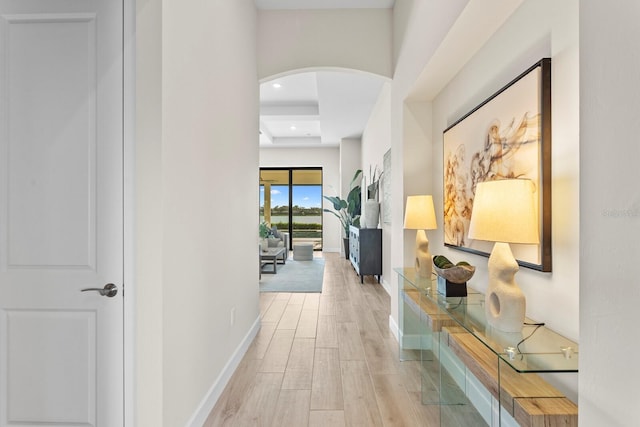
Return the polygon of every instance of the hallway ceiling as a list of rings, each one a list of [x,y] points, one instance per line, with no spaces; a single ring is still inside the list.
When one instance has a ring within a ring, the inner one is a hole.
[[[338,146],[343,138],[360,138],[385,80],[381,77],[357,72],[318,71],[295,74],[278,78],[261,84],[260,91],[260,147],[323,147]],[[395,0],[254,0],[258,9],[353,9],[362,8],[387,9],[393,7]],[[277,82],[280,86],[274,87]]]
[[[343,138],[360,138],[379,95],[384,81],[381,77],[363,73],[334,71],[319,71],[294,74],[269,81],[260,85],[260,147],[319,147],[338,146]]]
[[[369,8],[392,8],[396,0],[254,0],[258,9],[338,9],[342,8],[346,9]]]

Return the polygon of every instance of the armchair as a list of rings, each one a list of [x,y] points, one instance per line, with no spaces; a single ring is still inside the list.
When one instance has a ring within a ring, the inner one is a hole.
[[[272,236],[268,236],[268,247],[285,247],[285,260],[289,255],[289,249],[290,251],[289,244],[290,240],[288,232],[282,232],[278,231],[277,227],[273,225],[272,230]]]

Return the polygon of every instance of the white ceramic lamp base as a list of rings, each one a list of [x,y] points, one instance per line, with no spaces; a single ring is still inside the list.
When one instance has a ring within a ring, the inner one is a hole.
[[[511,251],[508,243],[496,242],[491,253],[488,264],[489,281],[485,299],[485,311],[489,325],[503,332],[521,332],[524,323],[526,310],[526,301],[523,293],[514,280],[515,274],[519,269],[518,265]]]
[[[430,278],[432,273],[432,259],[429,250],[429,242],[425,230],[417,230],[416,236],[415,253],[415,266],[417,275],[426,278]]]

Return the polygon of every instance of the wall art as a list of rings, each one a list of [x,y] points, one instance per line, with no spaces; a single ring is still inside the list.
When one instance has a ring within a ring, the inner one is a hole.
[[[468,239],[468,231],[476,185],[480,182],[499,179],[526,178],[533,181],[537,193],[540,236],[540,243],[536,245],[525,245],[511,244],[513,254],[521,266],[547,272],[552,269],[551,238],[551,59],[545,58],[534,65],[445,130],[443,134],[444,242],[446,246],[486,256],[491,252],[494,243]]]
[[[391,148],[383,155],[383,167],[382,190],[383,197],[382,198],[382,213],[383,223],[387,224],[391,224],[391,178],[391,170],[392,166],[391,159]]]

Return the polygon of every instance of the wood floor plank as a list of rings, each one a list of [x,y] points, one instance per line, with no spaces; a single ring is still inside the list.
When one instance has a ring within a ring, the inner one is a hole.
[[[281,390],[277,402],[271,426],[275,427],[292,426],[297,426],[304,427],[308,426],[309,420],[309,416],[310,390]]]
[[[385,308],[383,302],[377,293],[372,286],[368,286],[363,289],[365,292],[364,299],[367,305],[371,311],[378,310],[384,310]]]
[[[307,310],[303,309],[301,313],[298,327],[295,334],[296,338],[316,338],[318,316],[318,312],[317,308],[315,309]]]
[[[275,322],[275,323],[279,322],[288,304],[287,300],[278,299],[274,299],[274,300],[269,307],[262,318],[262,322]]]
[[[418,421],[407,391],[402,383],[403,379],[398,375],[389,375],[385,374],[377,375],[373,374],[372,378],[379,408],[382,417],[383,425],[391,427],[404,427],[417,425]]]
[[[365,359],[364,349],[360,339],[360,334],[356,322],[337,322],[337,327],[338,345],[340,352],[340,360],[355,360],[364,361]]]
[[[316,347],[333,348],[338,348],[338,342],[336,326],[336,315],[324,315],[320,314],[318,317],[317,333],[316,342]]]
[[[353,314],[357,325],[360,331],[367,330],[380,336],[378,326],[372,313],[368,306],[364,305],[354,305],[353,308]]]
[[[282,373],[257,373],[255,377],[255,382],[249,393],[245,396],[239,411],[233,421],[232,426],[236,427],[267,426],[271,425],[275,411],[283,375]]]
[[[290,301],[285,308],[278,324],[277,329],[291,329],[295,330],[297,328],[300,317],[302,310],[302,304],[293,304],[292,305]]]
[[[286,368],[295,332],[294,330],[286,330],[276,330],[266,351],[260,367],[259,372],[277,372],[284,373]]]
[[[389,315],[388,310],[374,310],[372,313],[377,325],[380,332],[383,338],[391,338],[395,340],[395,337],[389,326]]]
[[[344,411],[337,411],[315,410],[311,410],[309,418],[309,427],[345,427]]]
[[[320,295],[319,293],[308,293],[305,298],[303,308],[303,310],[314,310],[319,311]]]
[[[309,338],[295,338],[292,345],[282,385],[283,390],[295,389],[300,390],[311,390],[313,371],[313,367],[315,348],[315,339]]]
[[[450,407],[442,410],[436,405],[426,405],[421,402],[422,391],[437,393],[437,371],[431,372],[431,364],[425,364],[424,369],[417,360],[401,362],[397,340],[389,328],[390,297],[374,278],[366,276],[362,285],[348,260],[338,254],[325,254],[325,270],[322,293],[260,293],[261,328],[209,417],[204,427],[290,426],[333,427],[351,426],[420,427],[439,425],[442,418],[443,423],[454,422],[456,426],[483,425],[470,404],[468,408]]]
[[[347,297],[347,299],[336,299],[336,322],[355,322],[355,318],[353,314],[353,309],[350,301]]]
[[[383,425],[375,393],[367,367],[366,362],[362,361],[348,361],[340,361],[343,384],[344,406],[346,424],[350,426],[360,426],[364,427],[381,426]]]
[[[254,384],[258,366],[255,362],[249,359],[243,359],[230,380],[228,386],[217,402],[213,410],[202,427],[226,426],[231,426],[240,410],[242,403],[246,398]]]
[[[343,283],[343,277],[341,271],[335,272],[327,272],[326,268],[325,266],[325,271],[323,281],[322,295],[330,296],[334,296],[338,293],[342,292],[341,284]]]
[[[336,311],[335,310],[335,297],[332,295],[327,295],[323,293],[320,295],[319,310],[319,315],[335,315]]]
[[[289,304],[300,304],[300,305],[304,304],[304,302],[306,295],[305,293],[291,293],[291,295],[289,299]]]
[[[316,348],[315,352],[311,399],[311,410],[342,410],[344,407],[341,370],[339,356],[339,352],[337,348]]]
[[[361,340],[369,370],[373,374],[397,374],[397,363],[393,358],[380,334],[376,330],[361,330],[360,333]]]
[[[409,392],[409,397],[417,419],[418,426],[440,426],[440,407],[437,405],[428,405],[422,404],[422,394],[419,392]],[[482,423],[480,424],[467,424],[467,426],[482,426],[486,424]]]
[[[263,293],[265,294],[261,294],[261,296],[259,300],[259,309],[261,318],[262,318],[272,303],[276,296],[276,294],[274,293]]]
[[[355,277],[347,279],[347,285],[346,289],[347,289],[350,301],[352,306],[366,306],[366,302],[363,296],[363,292],[361,287],[366,286],[359,283],[359,279],[354,275]]]
[[[404,386],[407,391],[411,393],[412,392],[418,393],[421,392],[422,386],[420,371],[420,360],[413,360],[411,361],[406,361],[399,363],[399,375],[401,375]]]
[[[273,322],[262,322],[261,326],[254,340],[247,351],[244,358],[254,360],[259,360],[263,359],[275,331],[277,324]]]
[[[277,292],[276,295],[275,300],[283,301],[287,301],[288,302],[292,295],[292,293],[282,292]]]

